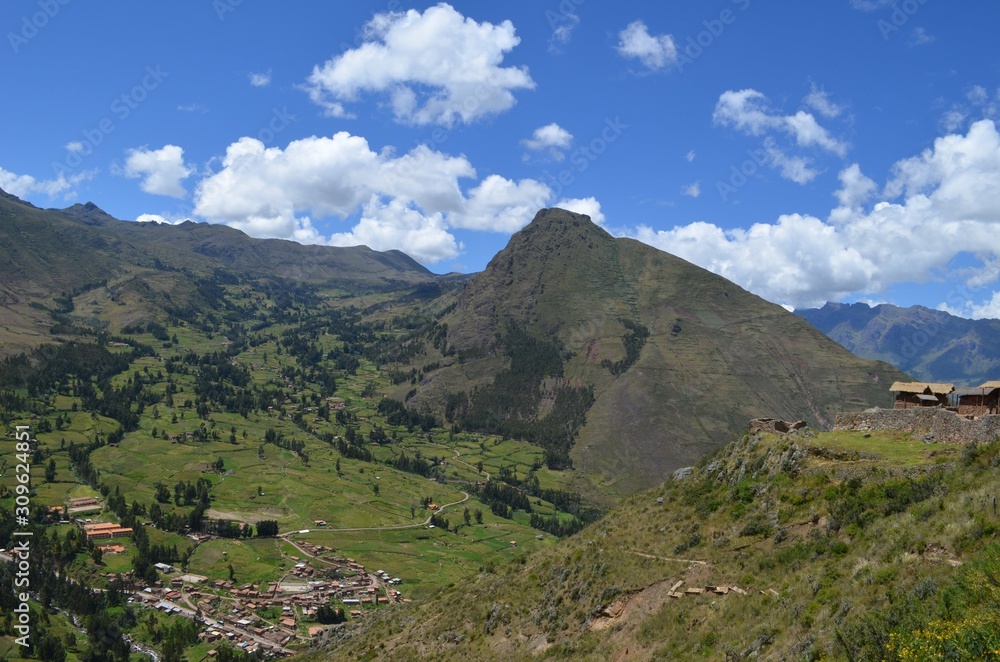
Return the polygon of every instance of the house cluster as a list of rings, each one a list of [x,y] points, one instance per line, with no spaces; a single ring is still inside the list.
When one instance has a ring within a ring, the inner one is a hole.
[[[115,523],[83,523],[82,527],[88,540],[107,539],[121,537],[131,537],[134,529],[127,527],[123,527]]]
[[[977,387],[965,387],[957,388],[952,383],[906,382],[895,382],[889,389],[895,394],[893,409],[907,409],[921,407],[940,407],[953,411],[961,416],[972,418],[1000,413],[1000,381],[988,381]]]

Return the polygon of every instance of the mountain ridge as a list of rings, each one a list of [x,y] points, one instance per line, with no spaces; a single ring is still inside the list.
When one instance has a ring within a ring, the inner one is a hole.
[[[852,352],[865,358],[886,361],[924,381],[947,382],[965,386],[975,386],[1000,376],[1000,320],[991,319],[971,320],[921,306],[900,307],[889,304],[881,304],[873,307],[863,303],[848,304],[828,303],[821,308],[800,310],[795,312]]]
[[[418,388],[414,405],[439,407],[444,399],[481,392],[506,365],[501,343],[508,323],[524,328],[533,337],[552,343],[564,356],[562,372],[544,384],[553,399],[568,388],[593,388],[594,397],[571,453],[573,463],[600,484],[619,483],[623,493],[657,483],[671,471],[694,462],[738,433],[749,419],[764,416],[808,420],[817,427],[831,424],[837,411],[882,403],[892,380],[907,377],[889,365],[861,361],[792,314],[695,265],[631,239],[613,237],[585,216],[558,209],[541,210],[459,293],[453,311],[443,318],[449,347],[467,357],[431,374]]]

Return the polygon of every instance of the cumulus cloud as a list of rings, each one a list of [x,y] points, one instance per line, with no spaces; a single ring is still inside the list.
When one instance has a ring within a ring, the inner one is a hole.
[[[531,179],[524,179],[517,182],[495,175],[489,175],[477,186],[469,191],[468,199],[462,210],[448,215],[450,224],[454,227],[478,230],[495,231],[508,233],[516,231],[528,223],[539,209],[544,208],[551,195],[551,191],[546,185]]]
[[[556,123],[552,123],[535,129],[531,138],[521,141],[524,147],[535,152],[545,152],[551,160],[560,161],[566,156],[563,151],[571,146],[574,136]]]
[[[601,204],[595,197],[563,199],[551,206],[589,216],[594,223],[598,225],[603,225],[606,220],[601,208]]]
[[[187,166],[183,159],[183,148],[173,145],[166,145],[158,150],[149,150],[145,148],[128,149],[123,173],[127,178],[141,178],[140,187],[144,192],[178,198],[186,197],[186,191],[181,182],[194,173],[194,169]]]
[[[27,200],[29,196],[37,193],[52,197],[62,194],[66,197],[72,197],[75,193],[74,187],[83,182],[92,179],[98,171],[94,170],[84,171],[67,177],[65,173],[61,171],[56,179],[39,180],[30,175],[20,175],[4,169],[0,166],[0,189],[19,198]]]
[[[675,63],[677,59],[677,47],[672,35],[651,35],[644,21],[638,20],[631,23],[619,33],[619,42],[616,48],[619,54],[626,58],[637,59],[649,70],[656,71]]]
[[[377,14],[364,28],[365,41],[361,46],[347,51],[314,68],[307,81],[307,89],[312,100],[323,107],[329,116],[350,117],[345,104],[357,101],[366,92],[385,94],[397,121],[420,125],[435,123],[449,126],[457,122],[470,124],[486,116],[506,111],[515,104],[514,90],[535,88],[535,84],[525,67],[502,67],[503,59],[520,41],[510,20],[497,25],[467,18],[447,4],[441,3],[422,12],[415,10]]]
[[[400,156],[389,149],[374,152],[365,139],[342,131],[331,137],[311,137],[291,142],[285,148],[267,147],[259,140],[245,137],[229,146],[221,162],[221,170],[198,183],[195,196],[195,214],[210,221],[224,223],[258,237],[281,237],[308,243],[344,245],[364,244],[379,250],[398,248],[425,262],[434,262],[456,256],[462,247],[450,231],[457,228],[510,233],[526,225],[553,195],[546,185],[531,179],[516,181],[493,174],[463,191],[462,180],[476,180],[476,171],[466,157],[445,154],[421,145]],[[325,237],[313,220],[328,217],[347,218],[361,215],[351,229]]]
[[[340,246],[365,245],[375,250],[384,251],[405,246],[405,252],[419,261],[433,263],[459,255],[460,246],[453,235],[448,232],[443,216],[440,212],[426,216],[397,198],[386,202],[378,196],[373,196],[365,205],[360,220],[350,232],[336,233],[329,240],[329,245]]]
[[[789,213],[770,223],[758,223],[747,229],[727,230],[705,221],[662,231],[640,226],[629,234],[724,276],[769,300],[799,308],[813,306],[854,294],[880,295],[892,284],[907,282],[918,283],[945,273],[954,257],[965,254],[977,258],[994,281],[999,271],[990,267],[1000,260],[1000,135],[993,121],[985,120],[974,123],[966,135],[944,135],[920,155],[897,162],[883,191],[854,164],[840,171],[841,189],[834,194],[839,203],[826,218]]]

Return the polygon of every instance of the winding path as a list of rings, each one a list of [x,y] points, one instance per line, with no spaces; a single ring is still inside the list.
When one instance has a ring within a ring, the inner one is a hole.
[[[471,497],[465,490],[460,492],[465,496],[460,500],[439,506],[435,512],[422,522],[413,524],[376,527],[361,527],[339,528],[323,527],[321,531],[344,532],[375,531],[401,530],[415,528],[419,528],[428,525],[434,515],[444,511],[446,508],[464,503]],[[278,538],[286,538],[301,532],[297,530],[279,534]]]

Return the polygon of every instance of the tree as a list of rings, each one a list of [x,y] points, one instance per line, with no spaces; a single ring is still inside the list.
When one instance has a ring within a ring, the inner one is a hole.
[[[95,546],[91,553],[91,557],[96,565],[102,565],[103,553],[100,547]]]
[[[52,458],[46,467],[45,472],[45,481],[50,483],[55,481],[57,470],[56,464],[54,458]]]
[[[471,516],[470,511],[468,507],[465,507],[463,513],[463,518],[466,525],[470,525],[471,521]]]
[[[338,475],[342,474],[341,473],[341,465],[339,457],[336,461],[335,465],[335,469]]]
[[[229,563],[227,567],[229,575],[229,579],[230,581],[234,580],[235,576],[235,571],[231,563]]]
[[[378,483],[373,484],[373,491],[376,496],[379,496],[380,492],[380,487]]]
[[[477,508],[476,509],[474,513],[475,519],[477,524],[482,524],[483,513],[481,509]]]

